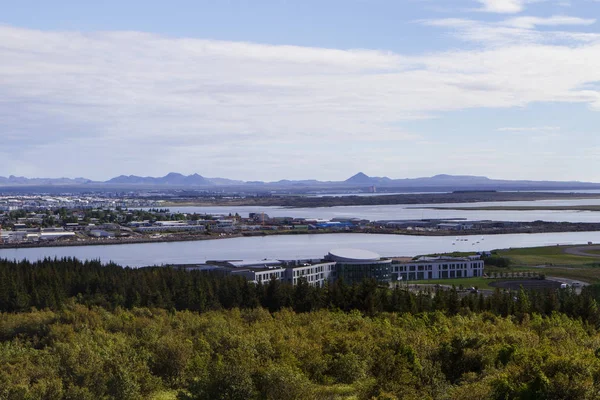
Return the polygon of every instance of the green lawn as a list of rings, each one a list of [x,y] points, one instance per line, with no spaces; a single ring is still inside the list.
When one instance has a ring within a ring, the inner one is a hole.
[[[500,250],[496,252],[498,256],[509,258],[514,266],[529,266],[544,265],[577,266],[591,265],[595,263],[600,263],[600,259],[592,257],[579,256],[575,255],[567,254],[563,251],[569,246],[549,246],[547,247],[541,247],[517,249]]]
[[[564,250],[570,247],[582,247],[580,246],[549,246],[542,247],[502,250],[497,251],[498,256],[509,258],[512,263],[511,267],[507,269],[485,266],[486,272],[531,272],[542,273],[548,276],[560,277],[580,280],[591,283],[600,283],[600,259],[596,257],[590,257],[567,254]],[[547,266],[544,268],[532,268],[532,266],[539,266],[541,265]]]

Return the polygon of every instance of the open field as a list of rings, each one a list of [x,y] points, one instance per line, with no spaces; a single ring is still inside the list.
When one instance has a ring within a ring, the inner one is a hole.
[[[497,256],[509,258],[514,266],[538,266],[542,265],[559,266],[591,266],[594,264],[600,264],[600,257],[577,255],[568,253],[568,249],[575,248],[580,248],[583,246],[548,246],[546,247],[525,248],[497,250]]]
[[[598,246],[555,246],[515,249],[497,250],[497,256],[504,257],[511,259],[511,266],[509,269],[486,266],[486,273],[517,272],[527,272],[542,273],[548,276],[552,276],[577,280],[592,283],[600,283],[600,254],[592,253],[592,251],[598,252]],[[579,255],[584,253],[589,255]]]

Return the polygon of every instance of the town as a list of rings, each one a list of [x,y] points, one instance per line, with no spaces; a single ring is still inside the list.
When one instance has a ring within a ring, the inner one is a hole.
[[[199,240],[241,236],[281,234],[328,233],[345,232],[422,235],[462,235],[586,231],[600,231],[600,223],[560,223],[545,221],[526,222],[504,221],[472,221],[458,218],[454,219],[385,220],[372,221],[360,218],[338,217],[328,219],[287,216],[283,217],[272,217],[263,212],[256,212],[246,215],[173,212],[166,208],[158,208],[162,202],[145,198],[102,196],[6,196],[0,198],[0,247],[112,244],[139,242]]]

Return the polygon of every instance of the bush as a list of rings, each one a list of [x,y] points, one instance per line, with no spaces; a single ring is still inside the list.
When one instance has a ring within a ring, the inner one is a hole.
[[[487,257],[483,258],[485,265],[491,266],[495,266],[501,268],[509,268],[511,264],[511,260],[509,258],[498,256],[489,256],[491,257]]]

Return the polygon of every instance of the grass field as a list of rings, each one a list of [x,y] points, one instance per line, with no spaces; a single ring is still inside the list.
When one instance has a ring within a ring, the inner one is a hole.
[[[585,266],[580,266],[578,267],[548,267],[542,268],[520,267],[513,267],[509,269],[509,271],[516,272],[529,272],[542,273],[548,276],[556,277],[579,280],[584,282],[593,283],[600,283],[600,268],[597,268]],[[493,269],[494,272],[507,271],[506,269]]]
[[[591,257],[576,255],[565,253],[565,250],[572,247],[582,247],[580,246],[548,246],[546,247],[541,247],[501,250],[497,251],[498,256],[509,258],[511,261],[511,267],[507,269],[486,266],[486,273],[495,272],[506,272],[510,271],[519,272],[529,272],[542,273],[548,276],[560,277],[579,280],[591,283],[600,283],[600,259],[597,257]],[[589,250],[590,254],[600,254],[598,250]],[[543,268],[532,268],[538,266],[543,266]]]
[[[594,264],[600,264],[600,260],[597,258],[566,254],[564,251],[568,246],[549,246],[547,247],[542,247],[515,249],[501,250],[497,251],[498,256],[509,258],[514,266],[534,266],[543,265],[566,266],[591,266]]]

